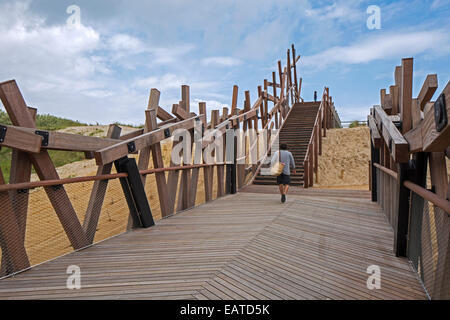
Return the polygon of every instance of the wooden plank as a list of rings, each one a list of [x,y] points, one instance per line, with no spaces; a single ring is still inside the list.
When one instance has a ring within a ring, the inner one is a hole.
[[[172,113],[177,116],[177,118],[181,120],[185,120],[191,118],[192,116],[186,111],[185,110],[181,105],[174,104],[172,109]]]
[[[189,130],[194,128],[196,119],[205,120],[203,116],[193,117],[187,120],[165,126],[153,131],[125,141],[117,143],[115,145],[99,150],[95,152],[95,157],[97,165],[109,163],[126,156],[129,154],[128,146],[131,142],[135,144],[135,150],[139,151],[146,147],[162,141],[166,139],[165,134],[166,129],[171,136],[173,132],[178,129],[184,129]]]
[[[402,133],[404,134],[412,129],[412,116],[411,112],[412,100],[413,73],[413,58],[403,58],[402,61],[401,85],[400,98],[400,112],[402,124]]]
[[[368,117],[368,121],[371,138],[373,145],[376,148],[380,148],[381,144],[381,137],[377,127],[374,119],[372,115],[369,115]]]
[[[424,110],[426,103],[430,101],[436,91],[438,87],[438,82],[437,75],[435,74],[429,74],[431,75],[427,75],[427,77],[424,82],[419,94],[417,98],[419,103],[420,110]]]
[[[377,127],[384,139],[388,145],[390,152],[392,156],[397,163],[403,163],[409,161],[409,148],[408,143],[403,136],[398,130],[395,125],[391,122],[384,110],[379,106],[374,106],[374,118],[376,122]]]
[[[79,249],[89,245],[84,232],[70,201],[65,191],[63,186],[56,188],[44,188],[64,229],[74,249]],[[32,116],[28,110],[22,95],[19,90],[15,81],[4,82],[0,84],[0,97],[9,115],[13,125],[33,128],[35,126]],[[58,180],[59,176],[46,150],[41,152],[42,153],[29,155],[38,175],[41,180]]]
[[[423,148],[424,152],[436,152],[443,151],[449,146],[450,136],[450,82],[448,82],[441,95],[443,95],[445,99],[446,113],[448,121],[447,125],[439,132],[437,132],[436,125],[435,116],[435,112],[434,107],[425,112],[424,119],[421,125],[422,126]]]
[[[88,206],[85,215],[83,223],[83,228],[86,234],[87,239],[90,244],[92,244],[94,240],[99,219],[107,189],[108,184],[108,180],[100,180],[94,182]],[[107,137],[113,139],[119,139],[121,132],[121,128],[115,125],[110,125],[107,133]],[[110,174],[112,169],[112,163],[101,166],[99,166],[97,170],[97,176]]]
[[[164,109],[162,107],[158,106],[157,111],[157,117],[162,121],[169,121],[173,119],[174,117],[168,112]],[[153,102],[149,101],[149,105]],[[151,98],[151,93],[150,95],[150,100]],[[152,90],[154,90],[153,88]]]
[[[118,141],[113,139],[95,137],[85,136],[77,134],[66,133],[62,132],[50,131],[44,131],[48,133],[48,145],[42,145],[41,148],[43,149],[56,150],[68,151],[85,152],[94,152],[100,149],[106,148],[114,145],[118,143]],[[31,135],[35,134],[36,130],[32,128],[20,126],[15,126],[14,129],[18,131],[22,131],[23,135]]]
[[[1,135],[5,136],[0,140],[0,148],[1,146],[12,148],[21,151],[33,153],[39,153],[41,149],[41,146],[43,138],[40,136],[34,133],[21,130],[16,127],[12,126],[5,125],[5,126],[0,125]]]

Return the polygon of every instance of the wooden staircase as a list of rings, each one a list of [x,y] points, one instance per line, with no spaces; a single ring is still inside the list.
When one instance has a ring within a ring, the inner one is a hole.
[[[291,186],[304,186],[304,162],[306,153],[311,137],[316,117],[320,106],[320,102],[306,102],[295,104],[286,121],[280,133],[280,144],[285,143],[288,145],[288,149],[293,155],[296,167],[296,174],[291,174]],[[276,177],[264,175],[259,173],[252,184],[259,185],[276,185]]]

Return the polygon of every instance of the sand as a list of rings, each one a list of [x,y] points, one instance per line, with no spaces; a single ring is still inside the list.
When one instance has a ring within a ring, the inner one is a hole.
[[[368,127],[358,127],[356,128],[334,129],[327,131],[327,137],[323,139],[323,154],[319,158],[319,172],[318,183],[314,183],[316,188],[332,188],[347,189],[368,190],[369,186],[369,179],[368,175],[370,156],[370,133]]]

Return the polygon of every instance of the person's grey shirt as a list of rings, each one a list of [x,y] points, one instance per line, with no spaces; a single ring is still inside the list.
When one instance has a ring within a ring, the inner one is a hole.
[[[290,175],[290,171],[295,169],[295,164],[294,159],[292,153],[286,150],[281,150],[281,158],[280,162],[284,163],[285,165],[283,170],[283,174],[288,175]],[[278,158],[280,153],[278,150],[273,157],[271,163],[273,166],[278,160]]]

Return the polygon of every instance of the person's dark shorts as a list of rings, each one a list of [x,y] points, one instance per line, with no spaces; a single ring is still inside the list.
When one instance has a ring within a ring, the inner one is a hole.
[[[277,177],[277,184],[280,185],[290,185],[291,181],[291,179],[290,175],[286,175],[282,173],[281,175]]]

